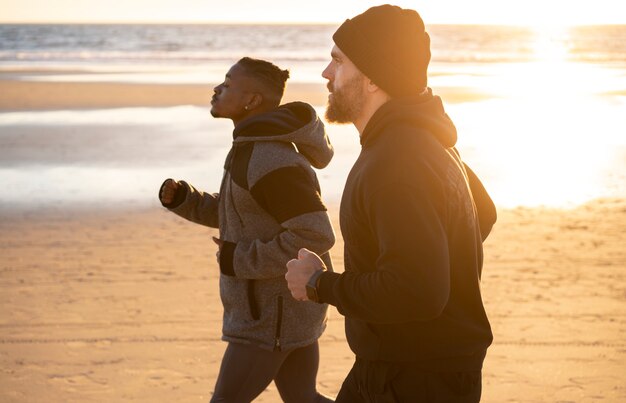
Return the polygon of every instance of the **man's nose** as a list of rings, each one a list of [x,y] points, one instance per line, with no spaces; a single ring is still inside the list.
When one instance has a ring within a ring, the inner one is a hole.
[[[330,64],[328,64],[324,70],[322,72],[321,76],[326,79],[329,80],[331,79],[330,74]]]

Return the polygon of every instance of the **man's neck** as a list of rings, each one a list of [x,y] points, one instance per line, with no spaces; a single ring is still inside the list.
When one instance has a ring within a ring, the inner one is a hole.
[[[362,112],[353,122],[354,126],[356,127],[359,132],[359,136],[361,137],[365,129],[371,118],[377,110],[392,98],[382,91],[376,93],[370,98],[366,102],[363,108]],[[429,88],[424,86],[424,89],[420,92],[420,96],[429,94]]]
[[[361,137],[367,125],[371,118],[380,107],[390,100],[390,97],[385,94],[380,94],[380,95],[369,98],[365,104],[360,115],[354,119],[353,123],[359,133],[360,138]]]

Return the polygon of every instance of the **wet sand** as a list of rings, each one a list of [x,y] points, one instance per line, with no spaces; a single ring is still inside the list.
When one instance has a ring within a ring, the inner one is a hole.
[[[220,83],[129,83],[115,82],[41,81],[41,76],[59,74],[54,72],[10,71],[0,70],[0,110],[89,109],[116,107],[164,107],[180,105],[190,105],[205,106],[209,105],[213,87]],[[314,105],[325,105],[328,93],[324,83],[288,82],[283,102],[289,102],[299,100],[305,100]],[[448,103],[468,102],[491,98],[490,95],[470,88],[453,87],[451,88],[436,88],[437,93],[445,98]]]
[[[215,84],[187,84],[127,83],[85,82],[52,82],[4,80],[0,79],[0,110],[90,109],[114,107],[163,107],[181,105],[193,105],[204,106],[208,105],[213,94],[212,89]],[[293,84],[296,88],[287,92],[284,99],[287,102],[304,98],[315,104],[325,104],[326,95],[323,84]]]

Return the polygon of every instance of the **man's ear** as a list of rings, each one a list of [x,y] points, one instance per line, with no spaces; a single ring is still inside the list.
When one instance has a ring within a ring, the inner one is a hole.
[[[255,109],[256,108],[263,104],[264,99],[262,94],[260,93],[255,93],[257,92],[253,93],[247,105],[249,110]]]
[[[378,99],[381,99],[383,103],[389,101],[391,98],[388,93],[381,88],[373,82],[373,81],[366,77],[366,81],[365,88],[368,94],[370,94]]]
[[[365,79],[366,81],[366,90],[370,93],[374,93],[380,90],[380,88],[370,79],[366,77]]]

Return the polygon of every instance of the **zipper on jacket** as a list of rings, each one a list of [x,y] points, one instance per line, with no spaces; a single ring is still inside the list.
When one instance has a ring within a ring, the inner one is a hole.
[[[283,306],[283,297],[278,295],[277,300],[277,316],[275,336],[274,347],[274,351],[281,351],[281,346],[280,342],[282,322]]]

